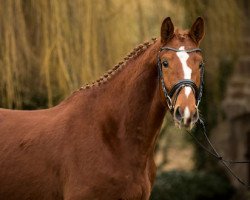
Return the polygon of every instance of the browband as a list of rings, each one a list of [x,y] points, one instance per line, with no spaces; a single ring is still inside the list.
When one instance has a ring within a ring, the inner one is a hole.
[[[198,52],[196,51],[201,52],[203,51],[199,48],[190,49],[186,50],[182,50],[170,47],[163,47],[159,50],[161,51],[165,50],[169,50],[177,52],[185,52],[187,53]]]

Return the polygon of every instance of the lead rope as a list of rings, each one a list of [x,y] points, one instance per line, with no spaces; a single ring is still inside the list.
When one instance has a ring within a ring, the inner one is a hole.
[[[250,188],[250,185],[245,182],[235,174],[232,170],[228,165],[229,164],[239,164],[250,163],[250,161],[238,161],[226,160],[220,155],[212,144],[208,137],[206,133],[206,128],[204,122],[200,119],[199,118],[199,122],[202,126],[203,130],[203,134],[205,137],[207,141],[211,148],[212,148],[213,152],[212,152],[201,143],[190,131],[187,131],[194,139],[199,146],[201,147],[208,153],[219,160],[221,162],[234,178],[235,178],[243,185],[248,188]]]

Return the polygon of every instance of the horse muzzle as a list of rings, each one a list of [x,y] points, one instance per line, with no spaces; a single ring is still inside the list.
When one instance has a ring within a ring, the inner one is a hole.
[[[183,126],[191,130],[196,122],[198,121],[199,117],[199,113],[197,107],[195,107],[192,109],[186,106],[186,107],[177,106],[174,110],[173,116],[175,121],[176,125],[180,127]]]

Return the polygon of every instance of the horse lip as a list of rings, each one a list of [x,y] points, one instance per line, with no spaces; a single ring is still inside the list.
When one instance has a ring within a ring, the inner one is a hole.
[[[191,121],[190,123],[186,124],[184,123],[183,119],[180,121],[179,121],[175,119],[174,122],[175,122],[175,126],[180,129],[184,128],[185,129],[189,131],[191,131],[195,125],[197,121],[193,122]]]

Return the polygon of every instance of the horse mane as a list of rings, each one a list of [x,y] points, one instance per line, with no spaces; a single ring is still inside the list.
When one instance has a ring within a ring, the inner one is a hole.
[[[121,61],[117,64],[111,69],[109,70],[103,75],[98,79],[90,84],[87,84],[81,87],[77,90],[75,92],[92,88],[94,86],[99,86],[103,84],[109,80],[123,68],[127,63],[129,61],[139,56],[140,55],[153,44],[158,40],[155,38],[150,39],[153,40],[150,42],[148,41],[140,44],[136,47],[128,54],[124,57],[122,61]]]

